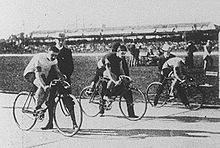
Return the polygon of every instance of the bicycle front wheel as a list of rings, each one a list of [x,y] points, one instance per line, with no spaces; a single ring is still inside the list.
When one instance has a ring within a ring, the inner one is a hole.
[[[74,135],[80,130],[82,123],[83,118],[81,106],[77,100],[73,95],[71,95],[66,98],[61,98],[57,101],[55,106],[54,109],[54,120],[57,128],[59,132],[65,136],[67,136],[69,137]]]
[[[18,127],[22,130],[28,131],[29,130],[34,126],[37,120],[38,119],[34,116],[34,112],[36,105],[36,101],[33,96],[29,95],[29,93],[27,92],[22,92],[18,94],[14,101],[13,106],[13,116],[16,123]]]
[[[167,90],[166,87],[161,84],[163,83],[157,82],[151,82],[153,83],[149,84],[149,86],[148,86],[146,91],[147,97],[148,102],[152,105],[151,106],[161,107],[165,105],[167,101],[167,98],[169,98],[168,88]]]
[[[101,95],[100,93],[96,88],[94,92],[90,93],[89,91],[91,88],[91,86],[88,86],[86,87],[82,90],[80,94],[79,101],[82,107],[82,109],[85,114],[86,115],[90,117],[94,117],[98,115],[100,112],[100,105]]]
[[[193,86],[192,86],[186,89],[186,95],[189,102],[190,108],[188,109],[193,110],[197,110],[202,107],[202,106],[204,102],[203,94],[201,90],[197,87]]]
[[[130,88],[131,93],[133,101],[130,105],[132,105],[132,106],[127,105],[126,101],[124,97],[120,97],[119,103],[119,107],[121,111],[124,116],[125,117],[129,120],[134,121],[140,120],[145,114],[147,109],[147,101],[145,96],[139,89],[135,88]],[[135,117],[130,117],[128,112],[132,113],[133,112],[132,110],[134,110],[134,114],[138,117],[133,118]],[[133,109],[132,108],[133,105]]]

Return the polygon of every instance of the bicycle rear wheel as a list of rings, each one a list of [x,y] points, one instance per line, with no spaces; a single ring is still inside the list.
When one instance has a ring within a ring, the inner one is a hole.
[[[71,102],[69,100],[68,104],[68,108],[67,106],[62,99],[67,99],[67,98],[63,98],[58,100],[54,108],[54,118],[55,124],[59,132],[65,136],[70,136],[68,137],[75,135],[80,129],[82,124],[83,116],[81,106],[77,100],[73,95],[72,96],[71,94],[69,99],[73,99],[72,100]],[[70,115],[71,110],[72,109],[73,113],[75,116],[76,117],[71,117],[71,113]],[[75,118],[75,122],[71,119],[74,118]],[[70,103],[72,102],[74,102],[74,103]],[[71,109],[69,109],[70,107]],[[76,125],[78,126],[75,126]]]
[[[150,86],[148,86],[146,91],[147,97],[148,102],[152,105],[151,106],[161,107],[165,105],[167,101],[167,100],[169,97],[168,88],[167,90],[166,86],[163,86],[162,83],[158,82],[152,82],[152,83],[148,85]],[[159,101],[154,101],[157,99]],[[157,102],[156,104],[153,102]]]
[[[36,101],[33,96],[32,96],[27,92],[22,92],[18,94],[14,101],[13,106],[13,116],[16,123],[18,127],[22,130],[28,131],[29,130],[34,126],[37,120],[38,119],[34,116],[34,112],[36,105]]]
[[[81,91],[79,99],[79,103],[81,104],[82,108],[82,109],[85,114],[86,115],[90,117],[94,117],[98,115],[100,112],[100,107],[101,95],[97,88],[94,92],[90,94],[89,91],[91,88],[91,86],[88,86],[86,87]]]
[[[191,110],[197,110],[202,107],[202,106],[204,102],[203,94],[201,90],[197,87],[193,86],[192,86],[186,89],[186,95],[189,102],[190,107],[188,108]]]
[[[120,97],[119,102],[119,107],[122,113],[128,120],[135,121],[139,120],[145,115],[147,108],[147,101],[144,94],[138,89],[136,88],[130,88],[130,90],[132,94],[133,101],[132,103],[134,111],[134,114],[138,117],[136,118],[129,117],[128,113],[128,109],[126,101],[124,97]]]

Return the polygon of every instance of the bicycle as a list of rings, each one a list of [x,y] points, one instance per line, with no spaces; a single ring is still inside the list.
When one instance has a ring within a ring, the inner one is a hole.
[[[169,76],[167,78],[166,76],[162,82],[153,82],[149,84],[146,91],[147,97],[148,102],[152,105],[150,106],[154,106],[154,101],[156,96],[159,97],[158,103],[157,103],[156,107],[162,107],[170,102],[173,102],[179,97],[175,88],[174,89],[174,97],[169,96],[170,92],[171,85],[173,78]],[[184,83],[180,84],[181,86],[179,87],[183,87],[186,93],[186,96],[189,102],[189,106],[185,104],[185,106],[191,110],[197,110],[203,106],[204,100],[203,94],[201,90],[199,85],[190,77],[186,77]],[[176,103],[178,105],[179,105],[177,101]]]
[[[82,107],[84,114],[90,117],[94,117],[98,115],[101,111],[102,109],[107,110],[105,111],[111,110],[113,102],[118,101],[120,110],[122,112],[123,116],[129,120],[134,121],[140,120],[145,114],[147,109],[147,101],[145,96],[143,92],[140,90],[131,86],[130,85],[132,81],[130,77],[124,75],[120,75],[119,79],[122,83],[120,84],[123,86],[123,90],[119,93],[117,95],[113,94],[111,97],[114,101],[109,104],[106,105],[103,100],[102,89],[102,83],[108,81],[104,78],[102,77],[101,76],[96,84],[96,85],[92,94],[88,94],[88,91],[91,90],[91,86],[88,86],[83,89],[80,94],[79,101]],[[128,116],[127,110],[127,106],[125,98],[123,96],[127,91],[124,90],[130,90],[132,93],[133,100],[132,105],[134,105],[134,110],[135,114],[139,117],[135,118],[132,118]]]
[[[71,118],[70,113],[63,101],[63,99],[65,99],[63,95],[59,93],[59,89],[58,85],[62,85],[67,90],[70,86],[70,84],[64,80],[58,79],[54,79],[50,84],[49,86],[57,87],[58,89],[56,96],[55,103],[53,110],[55,124],[59,132],[65,136],[72,136],[76,134],[79,131],[82,124],[82,110],[80,105],[76,97],[70,94],[67,94],[68,97],[71,97],[74,106],[75,118],[77,126],[78,127],[73,127],[73,124]],[[16,123],[18,127],[22,130],[27,131],[33,128],[37,121],[43,121],[44,117],[44,114],[48,108],[47,107],[42,110],[38,111],[35,110],[36,104],[36,100],[34,96],[35,94],[36,88],[34,85],[29,92],[21,91],[16,97],[13,104],[13,116]]]

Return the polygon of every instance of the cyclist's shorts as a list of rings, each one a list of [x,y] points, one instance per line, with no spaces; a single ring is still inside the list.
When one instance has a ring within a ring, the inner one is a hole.
[[[35,74],[34,72],[28,72],[24,77],[27,81],[33,84],[34,80],[36,79]]]
[[[168,77],[170,73],[172,70],[170,68],[166,68],[164,69],[163,70],[163,76]]]

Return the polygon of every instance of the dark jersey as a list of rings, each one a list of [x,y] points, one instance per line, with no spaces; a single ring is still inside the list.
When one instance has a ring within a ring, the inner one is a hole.
[[[72,54],[71,50],[64,47],[60,50],[60,51],[57,58],[58,62],[58,66],[61,72],[62,73],[66,75],[68,77],[70,77],[72,75],[74,67],[73,62]]]
[[[118,78],[120,74],[120,63],[122,60],[121,58],[117,57],[116,53],[110,53],[106,54],[104,57],[103,55],[102,61],[103,65],[104,65],[108,64],[106,63],[106,59],[108,60],[110,65],[109,65],[111,69],[112,74],[113,72]]]

